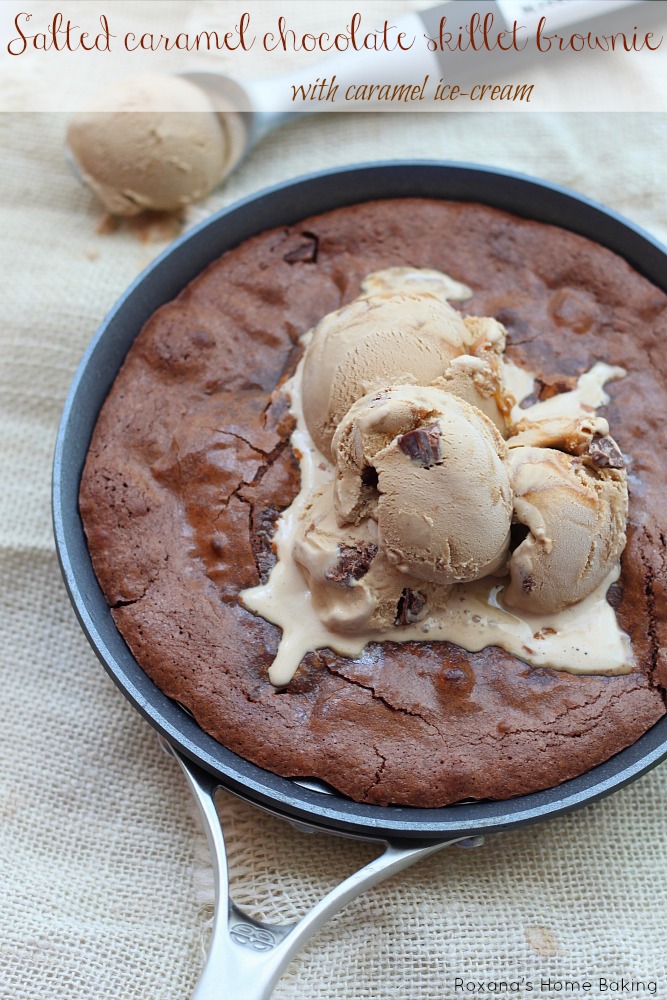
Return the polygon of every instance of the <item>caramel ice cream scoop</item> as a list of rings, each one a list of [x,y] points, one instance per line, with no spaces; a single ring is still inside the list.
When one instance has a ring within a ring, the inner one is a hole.
[[[334,431],[354,401],[373,390],[402,383],[427,385],[445,372],[455,357],[468,351],[471,341],[469,330],[461,316],[443,298],[428,291],[408,292],[402,290],[361,296],[342,308],[326,316],[316,327],[305,355],[303,379],[303,402],[304,414],[311,436],[322,453],[329,457]]]
[[[439,586],[475,580],[501,569],[507,558],[513,500],[505,465],[506,445],[494,424],[476,407],[437,388],[403,385],[367,395],[354,404],[339,425],[332,444],[337,468],[334,499],[338,524],[354,524],[369,516],[378,522],[378,543],[396,570]]]
[[[235,154],[232,134],[204,91],[184,78],[146,74],[126,79],[110,90],[94,98],[87,109],[73,116],[68,126],[67,139],[69,149],[83,180],[91,187],[110,213],[129,217],[145,210],[175,210],[203,197],[219,184],[228,171]]]
[[[507,460],[514,497],[515,519],[529,530],[527,536],[512,554],[509,565],[510,581],[503,598],[506,605],[532,612],[558,612],[588,596],[612,570],[626,543],[625,527],[628,505],[627,482],[620,451],[611,437],[590,433],[588,446],[582,455],[572,455],[553,448],[524,445],[511,448]]]

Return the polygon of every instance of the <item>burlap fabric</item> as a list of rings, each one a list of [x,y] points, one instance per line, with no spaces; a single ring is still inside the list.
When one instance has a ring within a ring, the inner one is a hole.
[[[180,1000],[190,994],[201,966],[211,890],[203,842],[179,768],[161,751],[154,734],[112,686],[80,632],[60,581],[50,526],[50,466],[58,418],[75,367],[96,326],[124,288],[172,234],[124,225],[114,232],[98,232],[101,210],[68,170],[63,159],[64,117],[17,114],[0,116],[2,197],[0,272],[2,276],[1,514],[3,640],[0,813],[0,999],[5,1000]],[[657,981],[657,996],[667,997],[667,835],[664,824],[667,769],[663,766],[606,801],[548,824],[494,836],[479,851],[448,850],[363,896],[329,924],[292,965],[274,993],[278,997],[446,1000],[462,995],[455,977],[477,982],[520,981],[522,997],[559,998],[566,992],[545,981],[590,980],[588,996],[611,997],[600,981]],[[667,204],[664,197],[667,121],[662,116],[434,116],[384,114],[302,120],[264,143],[230,182],[189,215],[191,221],[263,186],[314,169],[377,157],[446,157],[510,167],[568,184],[613,206],[663,239],[667,236]],[[239,902],[272,919],[293,917],[374,852],[367,845],[325,836],[307,836],[233,799],[222,806]]]

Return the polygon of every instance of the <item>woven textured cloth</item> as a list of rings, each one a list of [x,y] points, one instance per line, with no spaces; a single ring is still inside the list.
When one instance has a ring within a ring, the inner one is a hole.
[[[124,223],[111,233],[99,225],[103,212],[67,169],[63,156],[65,121],[62,115],[0,115],[2,322],[0,384],[2,478],[0,515],[2,638],[0,665],[3,697],[0,787],[0,1000],[180,1000],[193,990],[202,961],[212,891],[204,844],[181,773],[160,748],[154,734],[111,684],[79,630],[60,579],[50,525],[50,468],[58,418],[76,365],[99,321],[124,289],[174,233]],[[588,996],[609,997],[602,980],[657,982],[656,996],[667,997],[667,839],[664,822],[667,769],[664,765],[602,803],[540,826],[494,836],[478,851],[447,850],[370,892],[333,919],[290,967],[273,994],[280,1000],[290,997],[450,1000],[458,995],[456,977],[477,982],[519,981],[522,993],[550,1000],[565,995],[554,981],[591,981]],[[512,168],[563,183],[604,201],[663,239],[667,238],[664,167],[667,157],[667,119],[657,115],[370,115],[348,114],[301,120],[265,141],[227,185],[189,213],[189,223],[270,183],[315,169],[374,158],[451,158]],[[333,837],[298,834],[287,824],[228,797],[221,806],[239,903],[273,920],[294,917],[376,851],[368,845]]]

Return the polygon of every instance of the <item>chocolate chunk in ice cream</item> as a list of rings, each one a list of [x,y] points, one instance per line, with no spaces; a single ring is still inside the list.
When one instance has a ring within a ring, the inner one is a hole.
[[[397,606],[397,615],[394,623],[398,626],[413,624],[421,619],[426,608],[426,595],[419,591],[415,591],[409,588],[405,588],[402,593]]]
[[[435,423],[424,427],[420,427],[398,436],[397,441],[400,450],[411,459],[425,468],[429,468],[434,465],[439,464],[442,459],[440,426]]]
[[[371,563],[377,554],[379,546],[364,541],[360,541],[353,545],[342,544],[338,545],[339,557],[335,565],[325,572],[325,578],[330,581],[350,588],[355,581],[360,580],[368,571]]]
[[[612,437],[608,435],[595,435],[592,440],[589,447],[588,454],[593,464],[599,468],[605,468],[622,469],[626,466],[622,453],[620,449]]]

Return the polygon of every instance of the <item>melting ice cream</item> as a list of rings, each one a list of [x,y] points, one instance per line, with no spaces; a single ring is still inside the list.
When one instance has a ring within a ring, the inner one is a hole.
[[[469,297],[469,290],[439,272],[395,268],[368,276],[357,299],[323,319],[312,333],[304,358],[288,388],[297,425],[293,441],[302,465],[302,491],[279,520],[276,535],[277,562],[266,584],[242,593],[243,604],[283,628],[283,639],[269,675],[274,685],[288,684],[305,652],[324,647],[354,657],[371,641],[450,640],[473,652],[494,643],[531,663],[579,672],[621,673],[632,669],[632,651],[604,595],[618,575],[627,515],[627,486],[622,453],[593,408],[606,400],[601,385],[625,372],[598,365],[555,405],[540,404],[520,410],[508,384],[524,384],[528,396],[533,380],[504,363],[505,331],[497,321],[484,317],[462,317],[446,300]]]

